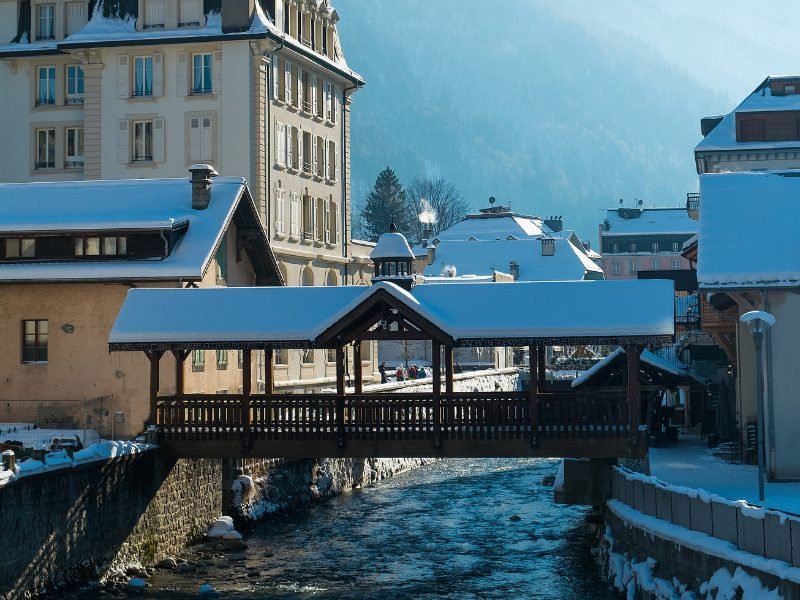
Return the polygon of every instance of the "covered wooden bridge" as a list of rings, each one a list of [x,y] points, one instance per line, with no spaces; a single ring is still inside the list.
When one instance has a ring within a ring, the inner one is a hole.
[[[181,457],[481,457],[641,457],[647,452],[639,377],[629,376],[625,386],[582,393],[549,391],[544,375],[544,347],[555,344],[621,344],[626,350],[628,373],[639,373],[640,352],[647,344],[671,342],[674,329],[672,282],[666,281],[581,281],[567,282],[443,284],[419,285],[410,292],[386,281],[368,287],[290,288],[131,289],[110,335],[110,351],[145,351],[150,361],[150,420],[157,428],[159,444]],[[364,393],[359,352],[362,340],[432,340],[432,391],[427,393]],[[508,392],[455,392],[453,381],[453,348],[466,346],[527,347],[531,358],[531,376],[528,390]],[[160,359],[165,352],[172,352],[180,364],[195,349],[242,349],[244,356],[241,394],[184,394],[182,368],[176,370],[175,395],[159,395]],[[335,349],[337,378],[335,394],[275,394],[272,377],[273,352],[282,347]],[[263,349],[266,363],[264,393],[252,392],[251,353]],[[354,370],[353,393],[347,393],[345,347],[352,344]]]

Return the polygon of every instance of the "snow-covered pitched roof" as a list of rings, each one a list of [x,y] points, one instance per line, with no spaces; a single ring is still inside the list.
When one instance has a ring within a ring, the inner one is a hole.
[[[370,255],[370,259],[401,258],[413,259],[414,255],[405,237],[401,233],[389,232],[381,235]]]
[[[681,234],[692,235],[698,232],[698,223],[690,218],[686,208],[648,208],[636,209],[624,208],[606,209],[605,219],[608,223],[608,228],[601,233],[608,236],[666,234]]]
[[[641,352],[640,359],[642,362],[673,375],[681,377],[689,377],[688,372],[667,361],[662,357],[646,349]],[[620,356],[625,354],[624,348],[619,347],[580,375],[571,383],[571,387],[577,387],[589,381],[595,374],[604,369]]]
[[[772,95],[770,83],[775,79],[784,79],[788,77],[769,76],[730,113],[723,117],[722,121],[702,140],[695,147],[695,152],[702,152],[724,150],[739,150],[769,148],[795,148],[800,146],[800,141],[736,142],[736,114],[747,112],[792,111],[800,111],[800,94],[792,94],[777,96]]]
[[[490,275],[496,270],[506,273],[510,271],[510,263],[515,262],[519,268],[519,280],[524,281],[559,281],[582,280],[587,276],[602,277],[603,271],[585,254],[567,239],[554,239],[555,251],[554,256],[542,256],[542,240],[529,238],[514,240],[472,241],[459,241],[451,240],[441,241],[437,246],[434,262],[424,269],[423,276],[439,276],[446,267],[455,267],[458,275]]]
[[[800,287],[800,255],[797,248],[798,232],[800,228],[800,179],[795,172],[748,172],[741,173],[703,174],[700,183],[702,206],[698,247],[698,283],[702,289],[784,287]]]
[[[528,217],[511,213],[495,213],[493,214],[484,214],[468,215],[468,217],[436,235],[435,239],[442,241],[448,240],[465,241],[472,239],[485,241],[504,240],[509,238],[522,239],[541,236],[546,233],[552,233],[551,229],[544,224],[542,220],[536,217]]]
[[[189,224],[169,255],[162,259],[77,260],[45,262],[34,261],[0,262],[0,281],[149,280],[179,279],[196,280],[202,277],[247,188],[244,179],[235,177],[218,177],[213,180],[210,205],[204,210],[192,209],[190,178],[170,179],[0,184],[0,233],[74,233],[100,231],[162,230],[168,233],[176,224]]]
[[[129,291],[109,338],[112,349],[175,344],[236,345],[313,345],[319,336],[335,328],[336,323],[376,294],[385,293],[452,338],[454,343],[467,345],[487,340],[665,338],[673,335],[674,310],[672,282],[663,280],[447,284],[416,286],[410,293],[387,281],[368,287],[291,287],[176,289],[136,289]]]

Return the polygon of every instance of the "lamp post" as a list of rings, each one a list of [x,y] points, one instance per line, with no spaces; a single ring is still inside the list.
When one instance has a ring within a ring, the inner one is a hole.
[[[756,380],[758,432],[757,440],[758,474],[759,502],[764,500],[764,466],[765,462],[764,451],[764,413],[763,390],[762,345],[764,335],[768,328],[774,325],[776,319],[772,314],[762,311],[750,311],[740,316],[740,321],[747,325],[753,337],[756,354]]]

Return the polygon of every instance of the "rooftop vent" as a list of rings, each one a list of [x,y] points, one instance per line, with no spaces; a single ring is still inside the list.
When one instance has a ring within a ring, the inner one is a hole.
[[[189,169],[191,175],[192,197],[192,208],[196,210],[203,210],[207,208],[210,202],[211,194],[212,178],[219,175],[214,168],[207,164],[193,164]]]
[[[548,226],[552,231],[557,232],[563,231],[563,220],[562,216],[551,216],[544,219],[544,224]]]

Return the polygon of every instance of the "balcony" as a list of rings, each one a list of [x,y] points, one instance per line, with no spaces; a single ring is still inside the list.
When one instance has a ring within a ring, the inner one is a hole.
[[[698,193],[687,193],[686,207],[688,214],[691,219],[696,220],[699,218],[700,194]]]

